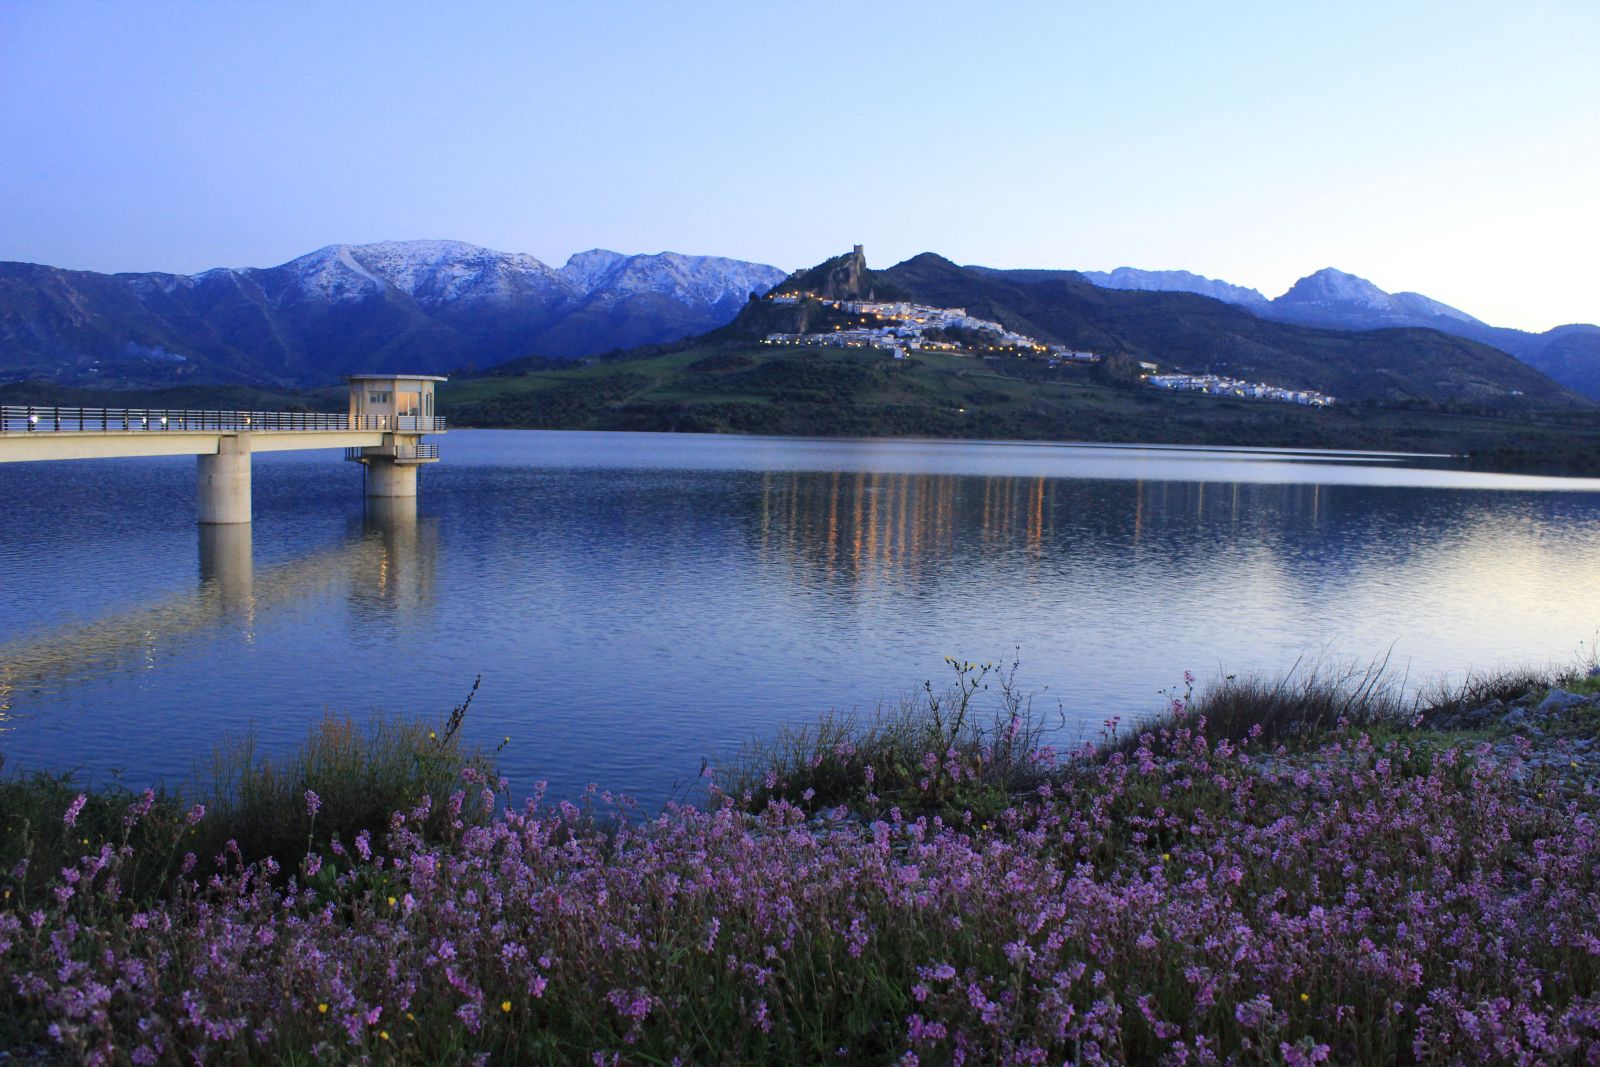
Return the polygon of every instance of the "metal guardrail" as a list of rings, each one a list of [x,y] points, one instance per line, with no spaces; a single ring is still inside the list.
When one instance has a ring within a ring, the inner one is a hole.
[[[105,407],[0,405],[0,432],[170,432],[174,431],[269,432],[387,431],[400,432],[444,432],[446,428],[444,417],[371,415],[355,416],[346,414],[306,412],[206,411],[171,409],[121,409]]]
[[[345,459],[350,460],[359,460],[371,456],[387,457],[397,460],[436,460],[440,456],[438,444],[419,443],[414,445],[396,445],[391,448],[350,447],[345,449]]]

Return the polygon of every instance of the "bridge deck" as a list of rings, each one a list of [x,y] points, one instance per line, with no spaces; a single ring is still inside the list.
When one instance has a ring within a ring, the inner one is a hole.
[[[389,434],[406,436],[446,432],[443,417],[401,416],[358,416],[336,413],[125,409],[82,407],[0,406],[0,462],[168,455],[215,455],[222,437],[249,434],[251,452],[382,446]]]

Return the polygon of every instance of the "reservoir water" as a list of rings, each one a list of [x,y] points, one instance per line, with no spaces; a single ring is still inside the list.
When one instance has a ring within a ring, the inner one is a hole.
[[[331,452],[256,455],[253,525],[198,528],[193,458],[0,464],[0,749],[7,769],[76,770],[84,782],[183,783],[220,737],[252,726],[266,748],[290,747],[328,708],[363,718],[371,708],[441,718],[483,677],[465,727],[470,738],[495,747],[515,789],[548,779],[553,795],[573,795],[590,781],[653,804],[738,744],[830,709],[868,709],[945,673],[944,656],[1021,662],[1020,680],[1066,741],[1091,735],[1105,717],[1149,714],[1184,673],[1283,672],[1301,659],[1360,664],[1382,656],[1411,684],[1510,665],[1564,663],[1591,652],[1600,626],[1600,481],[1473,473],[1399,456],[961,442],[865,441],[462,430],[441,439],[444,462],[428,469],[416,508],[365,508],[358,469]]]

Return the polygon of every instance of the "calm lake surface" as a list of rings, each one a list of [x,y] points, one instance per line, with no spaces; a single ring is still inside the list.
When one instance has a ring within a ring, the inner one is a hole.
[[[1019,677],[1068,742],[1091,734],[1106,717],[1150,714],[1185,671],[1282,673],[1302,657],[1361,663],[1383,655],[1414,683],[1469,669],[1568,661],[1591,650],[1600,624],[1600,481],[1465,473],[1387,456],[961,442],[864,441],[461,430],[440,439],[445,461],[426,470],[416,509],[364,509],[360,470],[331,452],[257,454],[251,527],[198,528],[193,458],[0,464],[0,748],[7,768],[78,769],[85,781],[184,782],[221,736],[253,724],[265,747],[290,747],[327,708],[364,717],[370,708],[442,718],[482,674],[466,733],[491,747],[510,736],[500,762],[519,790],[546,778],[554,795],[574,795],[589,781],[658,804],[711,757],[828,709],[867,708],[948,673],[942,657],[1023,661]]]

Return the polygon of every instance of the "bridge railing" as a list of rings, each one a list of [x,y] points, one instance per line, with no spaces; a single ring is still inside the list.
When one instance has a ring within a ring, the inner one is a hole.
[[[0,432],[158,432],[191,431],[233,432],[334,431],[444,432],[446,419],[435,416],[387,415],[356,415],[320,412],[280,412],[162,409],[122,409],[105,407],[0,405]]]
[[[429,443],[418,443],[413,445],[407,444],[399,444],[387,449],[377,448],[353,447],[345,449],[345,459],[350,460],[357,460],[370,456],[384,456],[399,460],[435,460],[440,458],[439,445]]]

